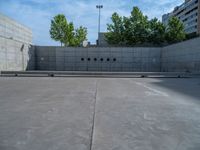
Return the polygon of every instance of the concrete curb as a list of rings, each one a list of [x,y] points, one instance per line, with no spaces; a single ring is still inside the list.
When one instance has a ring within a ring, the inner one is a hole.
[[[138,77],[142,78],[149,77],[156,77],[180,78],[187,78],[196,77],[200,77],[200,73],[194,73],[176,72],[93,72],[75,71],[1,71],[1,76],[14,76],[33,77],[47,77],[45,76],[52,77],[100,77],[104,78],[108,77],[121,78],[134,78]]]

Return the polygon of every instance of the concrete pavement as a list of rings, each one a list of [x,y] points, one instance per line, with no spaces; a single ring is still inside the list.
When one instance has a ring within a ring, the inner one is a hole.
[[[50,78],[46,77],[34,78],[29,78],[23,77],[19,78],[11,77],[0,77],[0,150],[83,150],[178,150],[200,150],[200,79],[186,79],[148,78],[144,79],[138,78],[124,78],[119,79],[113,78]]]

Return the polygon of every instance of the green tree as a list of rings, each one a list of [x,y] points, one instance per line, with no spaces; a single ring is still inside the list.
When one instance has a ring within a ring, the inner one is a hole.
[[[72,45],[79,46],[82,42],[83,44],[83,41],[87,40],[87,36],[86,38],[87,34],[87,28],[80,26],[79,28],[75,30],[75,37]]]
[[[80,46],[80,45],[83,41],[87,39],[86,37],[87,35],[87,30],[84,26],[83,28],[82,26],[77,29],[74,28],[74,24],[72,22],[68,23],[66,18],[63,14],[59,14],[55,16],[53,20],[51,20],[51,25],[50,32],[51,38],[55,40],[56,41],[60,41],[62,46],[63,42],[65,46]]]
[[[166,41],[169,43],[174,42],[178,42],[184,40],[186,37],[186,33],[185,35],[183,23],[176,18],[171,18],[167,27],[156,18],[150,20],[149,21],[147,16],[143,15],[142,11],[137,7],[133,7],[133,11],[132,9],[131,14],[129,17],[122,17],[120,16],[116,13],[113,14],[111,18],[112,22],[111,24],[107,24],[107,28],[108,32],[105,36],[109,44],[113,44],[122,45],[120,44],[133,45],[146,43],[161,44]]]
[[[53,20],[51,20],[51,25],[50,32],[51,38],[55,40],[56,41],[62,42],[61,43],[61,47],[63,42],[64,43],[66,41],[65,39],[66,35],[65,35],[67,28],[67,21],[64,15],[63,14],[59,14],[55,16]]]
[[[72,22],[70,22],[67,26],[66,30],[65,31],[65,39],[64,44],[65,42],[65,46],[72,46],[72,44],[74,40],[74,26]]]
[[[151,43],[156,44],[160,44],[164,42],[165,42],[165,32],[166,28],[162,22],[161,24],[160,20],[159,22],[157,18],[155,18],[149,21],[149,34],[148,41]]]
[[[107,28],[108,32],[105,35],[106,38],[108,43],[111,44],[119,44],[117,45],[124,43],[124,31],[125,33],[124,25],[124,21],[122,17],[120,16],[115,12],[112,16],[111,18],[112,22],[112,24],[107,24]]]
[[[138,44],[146,42],[148,35],[148,17],[143,15],[143,14],[138,7],[133,7],[133,9],[131,13],[131,16],[127,18],[127,17],[124,18],[125,32],[125,39],[127,43],[127,44],[131,45]]]
[[[168,23],[166,34],[166,39],[168,43],[172,43],[182,41],[186,38],[186,34],[184,30],[184,26],[182,22],[177,18],[176,17],[172,17],[172,19],[171,17]]]
[[[105,37],[109,44],[122,44],[131,45],[138,44],[146,42],[148,35],[148,17],[143,15],[143,14],[138,7],[133,7],[133,9],[130,17],[122,17],[115,13],[111,16],[112,24],[107,24],[107,27],[108,33],[106,33]]]

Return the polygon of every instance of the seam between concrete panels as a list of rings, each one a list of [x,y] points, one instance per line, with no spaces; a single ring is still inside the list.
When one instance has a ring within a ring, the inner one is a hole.
[[[98,85],[98,78],[95,84],[95,88],[94,101],[93,113],[92,120],[92,128],[90,138],[90,146],[89,150],[92,150],[93,143],[94,133],[95,122],[96,110],[97,95]]]

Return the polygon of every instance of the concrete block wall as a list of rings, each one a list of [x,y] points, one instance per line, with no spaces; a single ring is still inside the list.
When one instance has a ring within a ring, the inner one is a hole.
[[[161,71],[168,72],[200,72],[200,38],[196,38],[187,41],[176,44],[175,44],[162,48],[161,55]]]
[[[12,70],[16,71],[27,70],[34,70],[35,68],[35,60],[34,54],[35,56],[34,50],[31,46],[32,40],[32,31],[28,28],[3,15],[1,13],[0,15],[0,71],[3,70]]]
[[[122,71],[126,72],[133,71],[160,71],[160,56],[161,48],[105,48],[75,48],[57,47],[39,46],[35,46],[36,54],[36,70],[46,70],[69,71]]]
[[[135,47],[131,48],[113,47],[85,48],[55,47],[51,47],[35,46],[36,52],[36,70],[47,70],[70,71],[120,71],[127,72],[131,71],[158,72],[160,71],[165,72],[200,72],[200,38],[193,39],[168,46],[160,48],[140,48]]]
[[[29,44],[25,44],[20,42],[9,39],[4,38],[0,37],[0,70],[20,71],[23,70],[34,70],[35,68],[35,56],[34,50]]]

